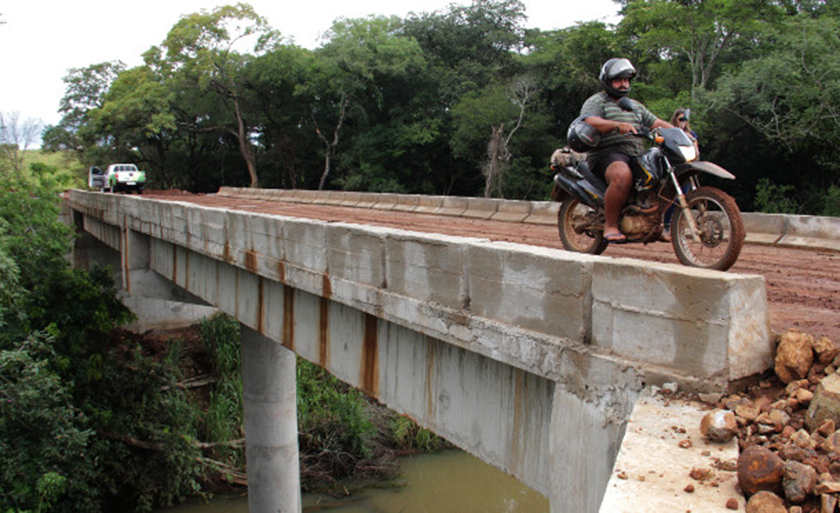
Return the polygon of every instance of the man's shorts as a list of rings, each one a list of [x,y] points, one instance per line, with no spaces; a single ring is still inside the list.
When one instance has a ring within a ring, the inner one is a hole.
[[[592,159],[588,159],[588,163],[591,171],[597,176],[602,179],[605,179],[605,172],[609,165],[617,161],[622,161],[630,167],[631,157],[624,153],[616,151],[606,151],[606,152],[595,154]]]

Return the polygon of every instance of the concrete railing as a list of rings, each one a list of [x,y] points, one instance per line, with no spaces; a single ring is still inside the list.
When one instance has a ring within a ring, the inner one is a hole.
[[[280,199],[284,201],[384,209],[466,217],[533,224],[556,225],[559,203],[548,201],[526,201],[448,196],[400,195],[333,191],[279,190],[222,187],[218,194],[232,196],[249,196],[264,200]],[[753,213],[743,213],[747,235],[746,239],[748,243],[840,251],[840,218],[835,217]]]
[[[570,355],[582,350],[596,359],[631,361],[649,384],[673,379],[693,388],[717,388],[770,367],[772,355],[764,278],[625,259],[607,259],[544,248],[472,238],[417,233],[384,228],[286,218],[197,207],[170,201],[150,201],[72,191],[73,208],[88,213],[86,230],[119,248],[118,231],[100,231],[97,217],[112,227],[122,225],[240,266],[315,294],[321,294],[325,276],[331,283],[331,299],[552,380],[563,374]],[[344,202],[343,194],[375,206],[406,204],[404,196],[304,191],[241,190],[256,198]],[[437,209],[463,209],[462,215],[488,217],[515,212],[524,216],[523,202],[509,202],[445,197]],[[536,218],[545,212],[531,209],[528,216]],[[288,248],[283,255],[274,254],[278,245]],[[239,194],[239,190],[224,189],[220,194]],[[300,282],[291,279],[300,268]],[[286,269],[283,277],[277,275],[279,267]]]
[[[803,247],[836,251],[840,251],[840,217],[814,216],[779,214],[743,213],[748,242],[788,247]]]

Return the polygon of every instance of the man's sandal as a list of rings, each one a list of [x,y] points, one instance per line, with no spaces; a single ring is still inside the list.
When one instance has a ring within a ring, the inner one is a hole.
[[[620,233],[615,234],[605,235],[604,238],[607,242],[614,244],[623,244],[627,242],[627,239],[625,235]]]

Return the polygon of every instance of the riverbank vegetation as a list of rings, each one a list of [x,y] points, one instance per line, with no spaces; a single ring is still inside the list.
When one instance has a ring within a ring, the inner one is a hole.
[[[213,192],[223,185],[497,197],[548,201],[550,193],[549,154],[565,142],[566,129],[588,96],[599,90],[598,73],[602,63],[613,56],[629,57],[639,70],[631,95],[665,120],[679,107],[691,109],[691,124],[699,136],[702,157],[733,171],[738,180],[722,184],[744,210],[833,215],[840,213],[840,113],[840,70],[834,57],[840,50],[840,9],[838,2],[822,0],[728,0],[681,2],[670,0],[616,0],[616,24],[590,20],[555,30],[525,29],[527,11],[520,0],[474,0],[432,12],[410,13],[405,18],[376,16],[335,20],[316,49],[301,48],[278,33],[246,3],[183,15],[162,41],[143,54],[143,64],[130,68],[117,61],[68,70],[61,122],[44,132],[44,149],[75,152],[84,166],[132,160],[148,171],[149,187]]]
[[[246,483],[239,336],[239,324],[221,313],[191,328],[173,332],[150,332],[138,335],[119,328],[134,317],[117,298],[110,271],[100,267],[89,272],[72,268],[65,258],[74,237],[71,228],[58,222],[59,197],[57,191],[29,181],[6,181],[0,184],[0,512],[146,511],[178,502],[186,497],[226,491]],[[300,360],[297,367],[302,485],[307,489],[329,492],[340,482],[342,492],[351,487],[342,480],[384,479],[395,475],[394,455],[405,450],[440,448],[444,443],[405,419],[380,407],[310,363]]]

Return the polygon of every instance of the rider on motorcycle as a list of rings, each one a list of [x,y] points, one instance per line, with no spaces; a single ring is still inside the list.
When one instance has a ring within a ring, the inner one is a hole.
[[[590,97],[583,105],[578,120],[586,122],[576,124],[583,130],[596,130],[600,137],[585,137],[589,134],[581,134],[582,138],[590,140],[595,144],[587,153],[587,161],[591,170],[606,181],[604,238],[612,243],[626,243],[626,238],[620,231],[618,225],[619,214],[629,194],[632,185],[631,158],[641,155],[645,148],[639,139],[625,134],[636,133],[639,128],[674,128],[671,124],[658,118],[639,102],[632,100],[634,107],[632,111],[621,108],[617,102],[630,92],[631,80],[636,76],[636,70],[627,58],[614,58],[608,60],[601,68],[599,79],[604,90]]]

